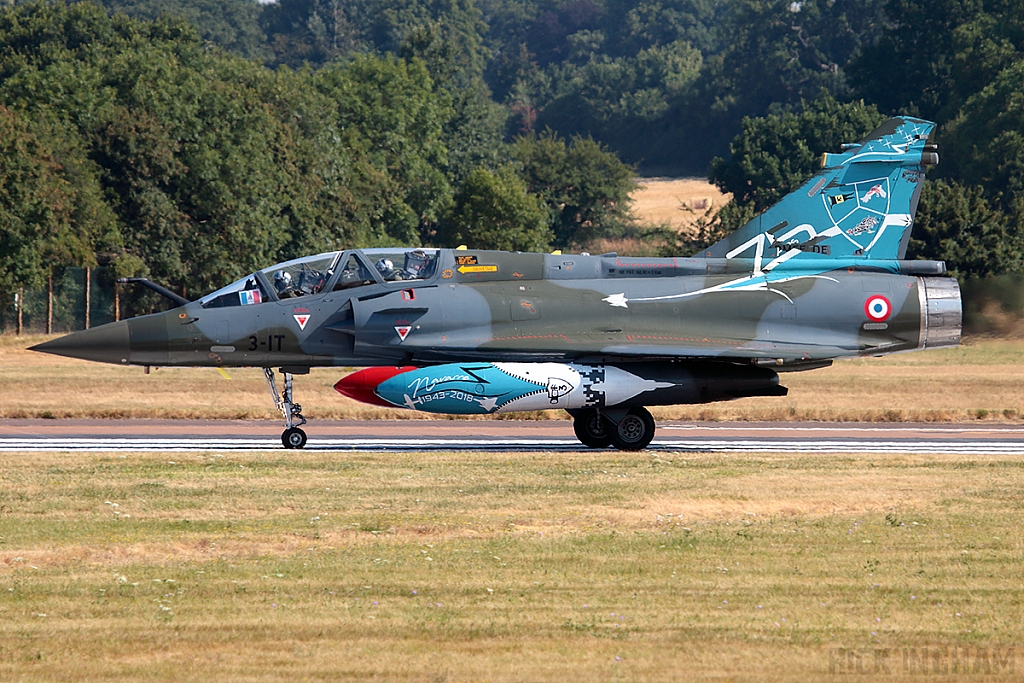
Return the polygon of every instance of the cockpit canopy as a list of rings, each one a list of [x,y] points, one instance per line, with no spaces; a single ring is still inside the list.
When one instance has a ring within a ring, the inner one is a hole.
[[[386,248],[329,252],[300,258],[274,265],[249,275],[200,299],[199,303],[205,308],[242,306],[317,295],[325,291],[336,291],[376,284],[425,280],[436,274],[439,251],[435,249],[410,248],[406,249]]]

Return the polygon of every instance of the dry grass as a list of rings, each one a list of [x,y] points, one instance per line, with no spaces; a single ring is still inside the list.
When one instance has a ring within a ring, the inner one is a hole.
[[[659,227],[686,233],[694,231],[697,220],[706,215],[709,210],[714,213],[730,200],[731,195],[721,193],[715,186],[700,178],[680,178],[651,177],[636,179],[640,187],[630,196],[633,201],[631,213],[637,224],[644,228]],[[594,254],[613,252],[623,255],[642,257],[659,255],[664,246],[664,239],[635,236],[594,239],[586,245],[586,250]]]
[[[956,647],[975,661],[978,651],[1001,656],[1024,636],[1019,568],[1024,546],[1019,531],[1024,468],[1016,457],[818,455],[624,454],[605,451],[570,454],[229,454],[0,454],[0,680],[334,680],[352,678],[409,681],[723,680],[818,681],[857,655],[890,649],[888,681],[920,680],[921,675],[903,669],[902,654]],[[985,680],[1018,680],[1005,658]]]
[[[633,215],[643,223],[670,226],[680,231],[688,230],[709,209],[718,209],[730,199],[731,195],[721,193],[717,187],[701,178],[673,178],[653,177],[637,179],[641,186],[631,197],[633,201]]]
[[[712,420],[949,421],[994,420],[1016,422],[1024,419],[1024,345],[1018,340],[974,338],[960,348],[838,362],[834,367],[810,372],[782,374],[782,383],[791,389],[788,398],[755,398],[716,404],[659,408],[653,412],[661,419]],[[0,336],[0,381],[8,389],[0,403],[0,418],[43,417],[211,418],[216,419],[276,418],[260,371],[253,369],[230,370],[230,382],[211,369],[159,369],[146,376],[141,368],[125,368],[27,352],[24,348],[45,338]],[[348,371],[340,369],[314,369],[310,375],[296,378],[297,398],[311,418],[448,419],[404,410],[389,410],[358,404],[335,393],[332,385]],[[542,419],[564,419],[560,410],[515,416]]]

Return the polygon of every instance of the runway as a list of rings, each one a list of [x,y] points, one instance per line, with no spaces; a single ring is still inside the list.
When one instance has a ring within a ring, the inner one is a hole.
[[[685,453],[710,452],[735,453],[832,453],[1024,455],[1024,427],[1015,425],[851,424],[815,423],[664,423],[660,424],[650,451]],[[0,422],[0,452],[229,452],[282,451],[279,423],[261,421],[121,420],[4,420]],[[569,421],[512,421],[446,420],[424,421],[345,421],[315,421],[304,427],[310,438],[305,450],[323,452],[399,452],[448,451],[531,452],[538,451],[589,452],[575,438]]]

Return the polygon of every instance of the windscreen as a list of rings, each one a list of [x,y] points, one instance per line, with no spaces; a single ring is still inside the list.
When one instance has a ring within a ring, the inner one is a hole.
[[[269,299],[267,293],[257,280],[255,274],[249,275],[202,298],[199,302],[203,308],[218,308],[259,304]]]
[[[332,277],[340,252],[332,252],[298,259],[266,268],[262,271],[280,299],[296,298],[320,293]]]
[[[374,265],[378,272],[385,281],[406,281],[427,279],[433,275],[436,270],[439,250],[427,250],[418,248],[401,250],[387,249],[368,249],[363,252]]]

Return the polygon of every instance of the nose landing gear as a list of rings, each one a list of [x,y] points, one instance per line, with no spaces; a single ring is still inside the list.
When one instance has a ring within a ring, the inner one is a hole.
[[[273,371],[269,368],[263,368],[266,381],[275,405],[281,412],[285,419],[285,429],[282,435],[282,443],[286,449],[301,449],[306,445],[307,435],[299,426],[306,424],[307,420],[301,413],[301,405],[293,402],[293,373],[282,371],[284,378],[284,392],[283,397],[278,391]]]

